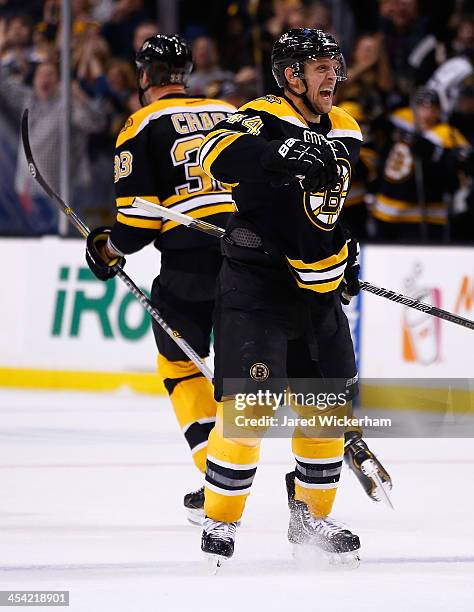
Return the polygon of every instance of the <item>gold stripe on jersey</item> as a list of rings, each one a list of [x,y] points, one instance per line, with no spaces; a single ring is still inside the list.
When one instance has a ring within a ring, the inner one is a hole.
[[[418,223],[422,222],[423,216],[421,207],[415,204],[411,204],[404,201],[390,198],[380,193],[376,195],[371,211],[373,216],[378,219],[383,221],[395,223]],[[427,203],[425,209],[425,218],[427,223],[442,225],[446,224],[447,214],[447,205],[441,202],[435,203]]]
[[[162,226],[162,222],[161,217],[149,211],[142,210],[132,206],[135,197],[116,197],[117,215],[117,220],[121,223],[132,227],[156,230],[160,230]],[[155,196],[142,195],[142,197],[153,203],[158,204],[160,203],[159,199]]]
[[[153,220],[140,218],[136,217],[134,218],[128,215],[124,215],[120,213],[118,213],[116,218],[119,223],[133,227],[139,228],[156,230],[160,230],[162,226],[162,222],[161,219],[155,219]]]
[[[344,138],[342,137],[354,138],[361,141],[363,140],[360,128],[356,121],[344,110],[334,105],[329,113],[329,118],[331,122],[331,129],[326,138]]]
[[[302,115],[284,98],[277,96],[269,95],[252,101],[242,106],[238,111],[261,111],[266,112],[283,120],[303,128],[309,128],[308,124]],[[362,136],[361,131],[356,121],[343,109],[333,106],[329,114],[329,118],[331,122],[331,130],[326,137],[332,138],[343,137],[351,137],[362,141]]]
[[[189,216],[195,219],[201,219],[206,217],[223,213],[231,213],[235,212],[235,206],[233,202],[231,203],[222,203],[220,204],[203,206],[199,208],[192,210],[186,213]],[[177,227],[181,227],[181,223],[169,220],[164,222],[161,232],[162,233]]]
[[[143,196],[120,197],[116,197],[116,204],[117,208],[133,207],[133,203],[136,197],[141,197],[155,204],[160,204],[160,199],[156,196],[149,196],[141,195]]]
[[[308,124],[302,115],[284,98],[272,95],[267,95],[245,104],[237,110],[242,111],[262,111],[283,120],[303,128],[309,128]]]
[[[301,260],[294,260],[287,257],[287,261],[299,287],[321,293],[326,293],[337,289],[343,278],[345,268],[347,264],[348,250],[346,242],[338,253],[319,261],[308,263]]]
[[[199,153],[199,163],[208,176],[213,177],[211,167],[213,163],[223,150],[229,146],[240,137],[246,135],[245,133],[221,129],[208,135],[201,145]],[[236,183],[231,185],[234,186],[238,184]]]
[[[185,112],[199,112],[200,109],[204,112],[214,112],[231,113],[235,112],[235,108],[229,104],[220,100],[197,98],[165,98],[154,102],[139,110],[128,118],[117,138],[116,145],[117,148],[129,140],[133,138],[148,125],[149,122],[165,115],[170,115],[181,109]]]

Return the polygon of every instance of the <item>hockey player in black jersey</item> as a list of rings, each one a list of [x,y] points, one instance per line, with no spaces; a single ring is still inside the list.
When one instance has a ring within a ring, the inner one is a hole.
[[[218,281],[215,327],[215,394],[224,406],[219,405],[217,423],[209,438],[205,490],[205,521],[201,548],[215,559],[232,556],[236,524],[240,519],[257,467],[261,437],[243,429],[241,436],[226,436],[224,427],[235,404],[236,395],[244,388],[274,388],[286,380],[293,392],[301,380],[338,379],[349,401],[357,392],[357,372],[348,323],[341,307],[341,293],[349,297],[359,292],[357,248],[337,221],[349,188],[362,137],[358,124],[346,112],[333,106],[333,95],[338,81],[345,79],[345,64],[338,45],[332,36],[318,29],[295,29],[283,34],[273,47],[272,70],[284,96],[265,96],[248,103],[210,132],[200,149],[199,162],[210,177],[233,185],[232,192],[238,212],[231,216],[223,242],[224,261]],[[292,437],[296,464],[288,537],[295,545],[309,545],[327,554],[356,559],[360,539],[329,517],[338,484],[344,453],[344,430],[330,436],[308,434],[299,426]],[[369,457],[373,457],[358,432],[350,437],[346,451],[350,456],[362,450]],[[359,473],[360,465],[351,459],[351,467]],[[378,465],[386,480],[389,475]],[[307,406],[295,406],[303,413]]]
[[[207,133],[236,109],[222,101],[188,97],[185,92],[185,85],[192,68],[191,52],[185,40],[176,35],[170,36],[159,34],[146,40],[136,56],[139,93],[143,107],[128,119],[117,139],[115,161],[115,179],[117,214],[114,226],[97,228],[88,236],[86,257],[91,270],[103,281],[115,275],[117,262],[123,262],[124,255],[131,254],[152,243],[161,253],[161,270],[152,287],[151,299],[169,325],[178,330],[202,358],[209,354],[216,277],[221,264],[221,255],[217,239],[201,234],[194,235],[173,222],[162,220],[159,215],[131,207],[136,195],[197,218],[205,218],[217,224],[225,224],[233,206],[230,188],[205,174],[197,163],[197,152]],[[153,329],[158,349],[158,372],[170,396],[176,415],[197,467],[204,473],[208,435],[215,423],[216,405],[211,384],[154,320]],[[202,490],[186,496],[184,501],[190,520],[200,521],[204,499]]]

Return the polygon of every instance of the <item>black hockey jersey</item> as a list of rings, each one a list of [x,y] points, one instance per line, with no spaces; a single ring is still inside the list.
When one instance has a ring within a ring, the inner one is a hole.
[[[382,221],[394,223],[421,223],[423,215],[423,210],[420,201],[421,196],[418,192],[415,170],[415,161],[412,150],[412,146],[416,128],[413,113],[410,108],[403,108],[394,112],[390,117],[392,128],[392,140],[381,160],[382,170],[372,210],[373,216]],[[439,225],[445,224],[447,219],[447,205],[443,198],[445,194],[453,191],[456,187],[456,169],[452,154],[453,149],[468,146],[467,141],[457,129],[445,123],[441,123],[422,133],[420,137],[423,148],[422,160],[424,197],[426,222]]]
[[[303,289],[323,293],[335,290],[342,281],[348,255],[345,234],[337,221],[349,189],[353,169],[357,161],[362,137],[359,127],[355,120],[343,110],[334,106],[329,114],[321,116],[321,123],[309,124],[289,100],[283,97],[268,95],[248,103],[225,121],[221,122],[207,137],[200,148],[199,159],[201,165],[211,178],[233,184],[232,194],[238,211],[236,215],[250,222],[262,236],[278,246],[285,258],[289,269],[299,287]],[[324,135],[334,143],[340,171],[341,179],[335,189],[305,194],[298,182],[278,188],[271,187],[272,175],[263,168],[260,160],[270,141],[291,138],[311,142],[316,133]]]
[[[124,253],[132,253],[153,240],[158,249],[201,248],[216,242],[214,238],[184,228],[175,222],[161,219],[159,212],[153,213],[132,207],[133,200],[137,196],[187,214],[195,218],[205,218],[218,225],[225,225],[229,214],[234,210],[230,187],[204,173],[197,162],[197,152],[207,133],[218,123],[234,112],[235,108],[223,101],[175,95],[162,98],[134,113],[128,120],[117,138],[114,175],[117,212],[116,222],[112,230],[111,239],[114,246]]]

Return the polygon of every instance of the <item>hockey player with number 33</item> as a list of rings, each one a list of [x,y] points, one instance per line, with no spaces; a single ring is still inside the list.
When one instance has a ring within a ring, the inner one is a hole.
[[[282,35],[272,50],[272,68],[276,81],[283,90],[283,96],[264,96],[248,103],[209,133],[199,152],[200,165],[211,178],[233,185],[232,193],[238,212],[232,215],[223,240],[224,262],[218,280],[215,323],[215,397],[226,405],[238,392],[229,381],[259,381],[263,384],[281,380],[329,378],[343,380],[348,400],[357,394],[357,371],[348,323],[340,303],[359,293],[357,247],[337,221],[348,192],[362,139],[358,123],[344,111],[332,105],[337,82],[346,79],[344,59],[333,36],[317,29],[294,29]],[[289,542],[311,546],[338,559],[358,560],[359,538],[330,518],[344,455],[344,431],[337,437],[308,437],[297,427],[292,443],[296,464],[295,473],[287,476],[290,512]],[[225,414],[219,405],[217,423],[209,438],[205,490],[205,514],[202,548],[216,564],[233,555],[235,534],[257,467],[261,438],[225,437],[223,425]],[[358,432],[350,432],[346,448],[353,471],[360,472],[358,460],[373,456]],[[380,477],[389,484],[389,476],[377,460]],[[366,489],[370,495],[374,484],[367,478]],[[360,480],[368,477],[357,473]]]
[[[137,77],[142,108],[129,118],[117,138],[115,159],[116,221],[112,228],[97,227],[88,235],[86,257],[90,269],[103,281],[116,275],[116,264],[124,261],[123,256],[133,253],[152,243],[161,253],[161,273],[153,282],[151,300],[168,324],[178,331],[203,359],[209,354],[216,277],[222,260],[217,238],[192,233],[172,221],[163,221],[158,213],[151,213],[132,207],[133,199],[138,196],[192,216],[225,225],[228,216],[234,209],[230,188],[207,176],[197,164],[197,152],[207,133],[219,122],[234,112],[235,108],[223,101],[189,97],[184,89],[192,67],[191,50],[181,36],[160,34],[146,40],[136,55]],[[153,329],[158,349],[158,372],[169,394],[180,426],[192,453],[193,460],[200,471],[204,472],[208,435],[214,425],[216,409],[212,385],[158,324],[153,321]],[[184,503],[191,522],[202,523],[204,498],[202,489],[185,496]]]

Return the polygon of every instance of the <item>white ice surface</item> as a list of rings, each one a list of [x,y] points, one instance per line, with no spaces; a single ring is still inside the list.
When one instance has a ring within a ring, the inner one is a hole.
[[[345,468],[333,515],[361,536],[363,561],[359,570],[303,570],[295,565],[286,539],[287,513],[283,475],[292,466],[290,440],[265,440],[260,465],[237,538],[235,555],[216,576],[209,576],[200,553],[200,530],[186,523],[182,507],[182,494],[200,486],[200,477],[192,464],[167,399],[127,393],[101,394],[0,390],[0,590],[69,590],[73,612],[251,612],[340,612],[474,611],[474,453],[472,440],[375,440],[370,443],[393,475],[395,512],[368,499],[353,476]]]

